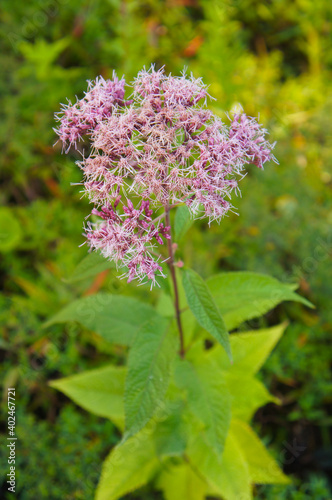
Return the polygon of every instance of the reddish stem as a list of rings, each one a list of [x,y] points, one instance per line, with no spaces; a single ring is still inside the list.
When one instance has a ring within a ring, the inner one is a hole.
[[[174,304],[176,315],[176,319],[179,332],[180,340],[180,349],[179,354],[182,359],[185,355],[184,342],[184,336],[181,321],[181,314],[179,300],[179,295],[176,274],[174,264],[174,258],[172,237],[170,229],[170,239],[167,240],[168,252],[169,255],[168,264],[170,268],[174,291]],[[168,205],[165,210],[165,223],[166,227],[171,227],[170,220],[170,206]]]

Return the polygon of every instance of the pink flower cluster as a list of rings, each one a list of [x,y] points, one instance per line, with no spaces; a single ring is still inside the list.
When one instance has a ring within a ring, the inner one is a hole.
[[[169,231],[170,227],[166,227],[161,222],[157,227],[152,220],[153,211],[149,207],[149,201],[142,201],[139,207],[135,209],[132,202],[128,200],[127,205],[123,205],[123,214],[117,214],[117,208],[122,196],[119,196],[112,205],[103,206],[100,211],[94,208],[91,213],[98,216],[104,221],[94,225],[89,222],[87,230],[87,238],[92,248],[99,249],[104,256],[116,262],[121,262],[128,270],[127,276],[129,282],[137,278],[141,281],[146,278],[154,282],[156,274],[163,276],[162,268],[154,258],[151,253],[154,239],[158,244],[163,244],[162,236],[167,239],[170,238]]]
[[[90,199],[101,211],[94,209],[92,213],[101,217],[102,222],[88,225],[86,235],[91,247],[102,251],[105,256],[127,267],[129,280],[137,278],[140,282],[146,277],[154,283],[157,273],[162,274],[161,266],[153,256],[153,241],[163,243],[162,237],[169,238],[169,228],[153,223],[151,206],[156,210],[179,204],[186,204],[194,218],[207,217],[209,221],[220,220],[231,208],[230,198],[232,191],[239,187],[235,175],[241,174],[246,164],[254,164],[262,168],[265,162],[274,158],[272,152],[273,146],[265,138],[266,131],[253,118],[249,118],[244,114],[233,116],[229,128],[206,107],[207,90],[201,80],[184,74],[180,77],[166,75],[163,69],[156,71],[153,67],[148,71],[142,70],[132,84],[132,94],[129,101],[124,100],[124,79],[120,80],[114,75],[112,80],[99,79],[90,84],[84,98],[73,105],[65,106],[59,116],[60,126],[57,132],[63,144],[76,147],[83,135],[90,136],[91,154],[78,164],[84,173],[84,188]],[[139,208],[134,209],[132,202],[118,202],[130,196],[138,199]]]
[[[76,147],[77,141],[99,124],[100,121],[111,115],[113,107],[118,104],[123,105],[125,91],[124,89],[125,83],[124,79],[119,81],[114,72],[113,79],[105,81],[102,77],[97,78],[94,82],[88,82],[88,89],[83,99],[77,101],[74,105],[69,101],[67,105],[63,105],[61,113],[56,114],[56,118],[60,123],[59,129],[56,131],[64,146],[67,142],[70,148],[72,144]]]

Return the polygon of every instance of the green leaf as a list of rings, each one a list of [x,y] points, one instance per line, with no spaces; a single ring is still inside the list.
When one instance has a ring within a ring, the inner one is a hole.
[[[182,205],[177,208],[174,221],[174,236],[175,240],[180,240],[185,234],[189,230],[193,223],[193,219],[189,210],[186,205]]]
[[[243,322],[260,316],[272,309],[282,301],[297,301],[309,307],[314,307],[308,300],[293,292],[288,284],[283,284],[276,279],[266,275],[249,272],[229,272],[219,274],[208,279],[207,284],[212,294],[217,305],[220,309],[227,327],[230,330],[235,328]]]
[[[189,307],[195,316],[199,324],[211,334],[224,348],[230,360],[232,359],[229,337],[225,324],[218,308],[215,303],[211,294],[207,286],[201,277],[195,272],[189,269],[185,269],[183,273],[183,283]]]
[[[124,426],[124,418],[123,397],[126,368],[109,365],[102,368],[87,371],[76,375],[49,382],[50,386],[62,392],[72,399],[77,404],[86,410],[96,415],[108,418],[114,422],[122,430]]]
[[[156,446],[157,454],[160,458],[183,455],[186,446],[187,438],[185,425],[182,418],[184,402],[182,401],[175,401],[170,408],[171,414],[164,420],[158,423],[156,431]]]
[[[221,495],[224,500],[252,500],[249,470],[242,452],[234,436],[229,431],[222,456],[211,452],[211,448],[209,447],[201,434],[197,433],[190,444],[187,451],[189,462],[197,473],[205,478],[208,484],[209,489],[208,493],[212,496]]]
[[[258,372],[283,334],[287,326],[287,322],[270,328],[268,328],[236,335],[232,335],[232,349],[234,349],[234,365],[237,364],[238,368],[249,374],[254,374]]]
[[[91,252],[80,262],[74,270],[72,274],[66,281],[70,283],[74,283],[94,276],[99,273],[108,269],[115,268],[115,264],[107,259],[98,252]]]
[[[231,424],[231,433],[235,436],[248,464],[250,477],[252,482],[260,484],[289,484],[291,481],[283,473],[277,463],[269,453],[253,430],[244,422],[234,419]]]
[[[208,441],[206,434],[202,432],[202,427],[198,419],[197,419],[188,412],[184,412],[184,417],[188,430],[188,440],[186,452],[186,458],[188,462],[193,469],[200,477],[204,478],[212,493],[220,493],[217,486],[220,475],[222,454],[216,451],[215,447],[212,447]]]
[[[244,372],[246,376],[256,374],[264,363],[272,350],[282,335],[288,323],[284,323],[271,328],[230,335],[230,342],[233,355],[233,364],[230,363],[223,350],[217,345],[210,349],[207,356],[215,360],[220,367],[225,370],[229,370],[233,372]]]
[[[97,500],[116,500],[121,498],[126,494],[144,485],[150,480],[159,464],[155,451],[153,436],[147,429],[143,429],[142,431],[130,439],[124,442],[123,441],[113,449],[103,464],[101,478],[98,485],[95,498]]]
[[[251,376],[247,376],[243,373],[225,373],[225,380],[232,402],[232,417],[238,418],[246,422],[250,422],[250,421],[257,409],[265,405],[270,402],[273,402],[279,405],[279,400],[270,394],[262,383],[256,378]]]
[[[132,346],[129,353],[128,364],[128,372],[126,381],[125,394],[126,437],[138,432],[149,420],[160,406],[164,403],[164,399],[169,382],[172,363],[178,349],[178,337],[170,326],[169,320],[160,316],[156,315],[146,322],[142,327],[138,333]]]
[[[178,465],[171,465],[166,469],[163,470],[158,479],[157,484],[157,488],[160,488],[163,492],[165,500],[205,500],[205,495],[207,487],[206,483],[197,475],[187,463],[182,463]]]
[[[102,336],[105,340],[122,345],[131,345],[136,334],[140,328],[149,318],[153,318],[156,314],[155,310],[149,305],[132,298],[125,296],[118,296],[101,292],[96,294],[76,300],[67,306],[45,323],[43,327],[47,327],[55,323],[60,323],[70,321],[77,321],[85,327],[93,331]]]
[[[12,210],[7,207],[0,207],[0,252],[8,252],[14,249],[19,243],[21,239],[22,233],[21,227],[19,221],[15,216]]]
[[[186,392],[189,409],[201,424],[201,431],[210,447],[214,449],[216,453],[221,455],[224,445],[230,422],[231,414],[230,396],[225,383],[222,379],[222,374],[215,363],[202,357],[198,365],[195,365],[186,360],[180,360],[176,363],[175,376],[175,381],[179,388]]]
[[[226,443],[221,465],[220,476],[218,483],[218,488],[220,492],[225,500],[252,500],[252,490],[250,482],[250,476],[247,463],[242,451],[237,442],[236,438],[231,431],[229,432]]]

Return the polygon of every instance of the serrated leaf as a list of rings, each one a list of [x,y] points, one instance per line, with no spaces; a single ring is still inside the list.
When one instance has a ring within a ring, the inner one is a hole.
[[[160,316],[156,315],[143,325],[136,337],[129,354],[128,363],[128,371],[125,388],[126,438],[140,430],[149,420],[158,408],[163,402],[169,382],[171,370],[171,366],[178,349],[178,337],[170,326],[169,320]]]
[[[177,361],[175,371],[175,380],[178,387],[187,393],[188,407],[202,425],[200,430],[205,437],[209,446],[214,449],[216,453],[221,455],[224,445],[230,422],[231,412],[230,396],[225,383],[220,375],[218,368],[215,364],[202,358],[199,364],[195,365],[186,360],[181,360]]]
[[[215,301],[223,316],[226,326],[230,330],[235,328],[245,321],[261,316],[283,301],[294,301],[299,302],[309,307],[314,307],[311,303],[301,296],[293,292],[288,284],[283,284],[276,279],[267,275],[260,274],[249,272],[230,272],[219,274],[208,279],[207,284]]]
[[[185,269],[183,273],[183,286],[185,290],[187,301],[190,308],[200,325],[210,333],[224,348],[229,358],[232,359],[229,337],[225,324],[218,308],[215,303],[209,290],[203,279],[195,272],[189,269]]]
[[[114,448],[104,462],[101,476],[96,493],[95,500],[116,500],[121,498],[126,494],[144,485],[150,480],[159,464],[158,460],[155,454],[155,448],[153,438],[150,431],[143,429],[139,434],[124,442],[122,442]]]
[[[197,475],[187,463],[182,463],[178,465],[170,465],[167,469],[163,470],[158,479],[157,484],[157,488],[160,488],[163,492],[165,500],[205,500],[205,495],[207,487],[205,482]]]
[[[80,262],[74,270],[72,274],[66,281],[70,283],[75,283],[82,280],[92,277],[99,273],[108,269],[115,269],[115,264],[107,259],[98,252],[91,252]]]
[[[123,396],[126,371],[126,367],[118,367],[110,365],[105,367],[84,372],[79,374],[49,382],[50,386],[62,392],[72,399],[77,404],[86,410],[96,415],[107,418],[113,421],[120,429],[124,429],[124,419]]]
[[[283,323],[274,327],[242,333],[238,333],[230,335],[230,341],[233,357],[233,364],[230,363],[223,350],[217,345],[212,348],[208,353],[208,357],[214,359],[220,368],[234,372],[244,372],[246,376],[256,374],[262,366],[287,327],[287,323]]]
[[[56,323],[61,323],[69,321],[77,321],[85,327],[93,331],[102,336],[105,340],[122,345],[131,345],[136,334],[140,328],[149,318],[153,318],[156,314],[155,310],[147,304],[126,296],[118,296],[101,292],[90,296],[78,299],[67,306],[45,323],[44,328]]]
[[[291,481],[284,475],[279,466],[272,456],[268,452],[263,444],[253,430],[245,422],[235,419],[231,422],[231,433],[235,436],[237,441],[248,464],[249,473],[252,482],[260,484],[289,484]]]
[[[186,205],[182,205],[177,208],[175,215],[174,224],[174,236],[175,240],[180,240],[185,234],[189,230],[193,223],[193,219],[189,210]]]

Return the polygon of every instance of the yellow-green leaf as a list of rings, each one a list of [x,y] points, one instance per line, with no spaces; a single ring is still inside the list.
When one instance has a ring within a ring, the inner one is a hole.
[[[252,500],[252,491],[248,466],[241,450],[234,436],[229,431],[227,438],[224,451],[222,456],[213,454],[204,439],[197,433],[187,451],[189,462],[198,473],[205,478],[209,486],[209,494],[214,496],[219,494],[225,500]]]
[[[250,478],[252,482],[260,484],[287,484],[291,482],[288,477],[284,475],[279,466],[272,456],[268,452],[263,444],[255,433],[248,424],[235,418],[231,424],[231,431],[237,441],[248,464]]]
[[[262,383],[257,378],[250,376],[246,377],[243,373],[239,375],[230,373],[225,373],[225,380],[232,402],[232,417],[238,418],[250,423],[250,421],[256,411],[263,406],[270,402],[279,403],[279,400],[270,394]]]
[[[207,488],[206,484],[192,469],[187,463],[182,463],[178,465],[171,465],[162,471],[157,482],[157,488],[160,488],[163,492],[165,500],[205,500],[205,496]]]
[[[116,500],[121,498],[126,494],[146,484],[152,477],[159,464],[155,451],[153,436],[149,429],[145,428],[140,432],[126,441],[122,442],[113,449],[103,464],[101,477],[96,492],[95,500]]]
[[[272,350],[282,335],[287,325],[288,324],[284,323],[274,327],[242,333],[238,333],[230,335],[230,341],[233,357],[233,364],[230,363],[223,350],[217,344],[209,351],[208,356],[215,360],[222,369],[233,372],[244,372],[248,375],[257,373],[264,363]]]
[[[109,365],[98,369],[91,370],[72,376],[52,381],[49,383],[53,388],[57,389],[65,394],[84,409],[99,416],[108,418],[114,422],[119,428],[123,429],[124,425],[124,419],[123,396],[126,371],[126,367],[118,367]]]

